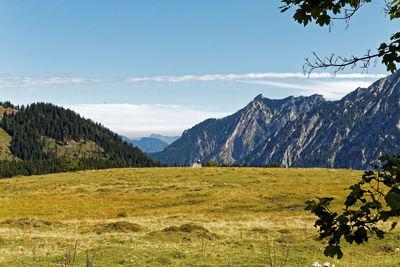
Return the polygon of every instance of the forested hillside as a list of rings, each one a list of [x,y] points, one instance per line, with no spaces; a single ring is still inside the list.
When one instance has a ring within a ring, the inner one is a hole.
[[[40,174],[70,170],[93,169],[116,167],[128,167],[161,166],[158,162],[150,159],[139,149],[123,141],[120,137],[101,125],[90,120],[81,117],[73,111],[44,103],[37,103],[20,107],[14,107],[10,102],[2,103],[4,110],[13,108],[14,112],[4,112],[0,122],[0,126],[11,138],[9,149],[16,160],[0,162],[0,177],[7,177],[19,174]]]

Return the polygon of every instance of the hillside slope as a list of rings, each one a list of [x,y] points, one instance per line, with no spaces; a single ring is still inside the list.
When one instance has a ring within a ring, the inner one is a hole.
[[[11,153],[10,149],[10,145],[12,138],[4,129],[0,128],[0,160],[20,160],[15,156]],[[4,115],[7,115],[14,114],[19,111],[9,102],[0,102],[0,120],[2,119]]]

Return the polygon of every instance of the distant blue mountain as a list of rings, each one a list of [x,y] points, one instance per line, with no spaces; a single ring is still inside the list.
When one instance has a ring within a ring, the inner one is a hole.
[[[151,133],[150,138],[155,138],[160,140],[168,144],[168,145],[172,143],[180,138],[180,136],[165,136],[158,134],[152,134]]]
[[[179,136],[164,136],[157,134],[151,134],[150,137],[129,138],[124,136],[121,136],[123,140],[137,147],[141,150],[146,153],[150,153],[159,152],[161,151],[170,144],[179,138]]]

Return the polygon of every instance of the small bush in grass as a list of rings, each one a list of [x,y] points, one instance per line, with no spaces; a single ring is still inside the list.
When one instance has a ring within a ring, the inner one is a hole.
[[[179,232],[180,230],[180,228],[176,226],[172,226],[168,227],[162,230],[164,232]]]
[[[107,230],[111,231],[128,232],[137,232],[142,230],[144,228],[138,224],[122,221],[121,222],[109,223],[111,224],[106,224],[104,228]]]
[[[178,232],[182,233],[186,233],[192,235],[193,235],[198,238],[204,238],[209,240],[213,240],[219,237],[216,234],[212,233],[208,230],[202,226],[191,223],[187,223],[180,226],[179,227],[175,226],[171,226],[166,228],[161,231],[164,232],[174,232],[178,233]]]
[[[120,217],[127,217],[127,214],[124,210],[123,212],[119,212],[117,216]]]
[[[281,229],[277,231],[280,233],[283,234],[290,234],[291,233],[289,229]]]
[[[251,229],[251,231],[261,233],[263,234],[271,232],[271,230],[266,228],[259,227],[255,227]]]
[[[94,229],[97,234],[101,234],[107,232],[138,232],[143,230],[144,229],[141,225],[124,221],[119,221],[121,222],[115,222],[107,224],[99,225]]]
[[[53,221],[48,221],[40,219],[24,218],[14,220],[8,219],[2,222],[1,224],[16,227],[24,227],[31,226],[37,228],[41,227],[56,226],[62,225],[62,223]]]
[[[208,161],[204,163],[203,166],[204,167],[218,167],[218,163],[215,161]]]
[[[197,225],[192,223],[188,223],[180,226],[179,229],[184,232],[189,232],[189,233],[197,231],[206,232],[210,232],[202,226]]]
[[[181,253],[177,251],[175,252],[174,252],[172,256],[176,259],[182,259],[186,258],[186,255]]]

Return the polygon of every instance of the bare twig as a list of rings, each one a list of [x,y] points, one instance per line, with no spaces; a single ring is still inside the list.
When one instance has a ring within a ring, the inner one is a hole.
[[[95,254],[94,255],[94,252],[90,258],[88,251],[86,251],[86,267],[93,267],[93,262]]]
[[[354,67],[353,68],[357,66],[357,63],[361,63],[360,68],[366,70],[371,65],[371,60],[378,57],[383,55],[380,53],[375,53],[373,55],[369,49],[366,54],[361,57],[357,57],[353,55],[349,58],[346,58],[341,56],[337,56],[334,54],[332,54],[328,57],[322,59],[313,51],[314,60],[306,58],[303,66],[303,70],[305,74],[309,74],[316,69],[321,69],[334,68],[334,73],[344,70],[348,66]]]
[[[286,248],[286,252],[284,252],[284,253],[281,260],[280,267],[285,267],[288,260],[289,254],[289,247]]]

